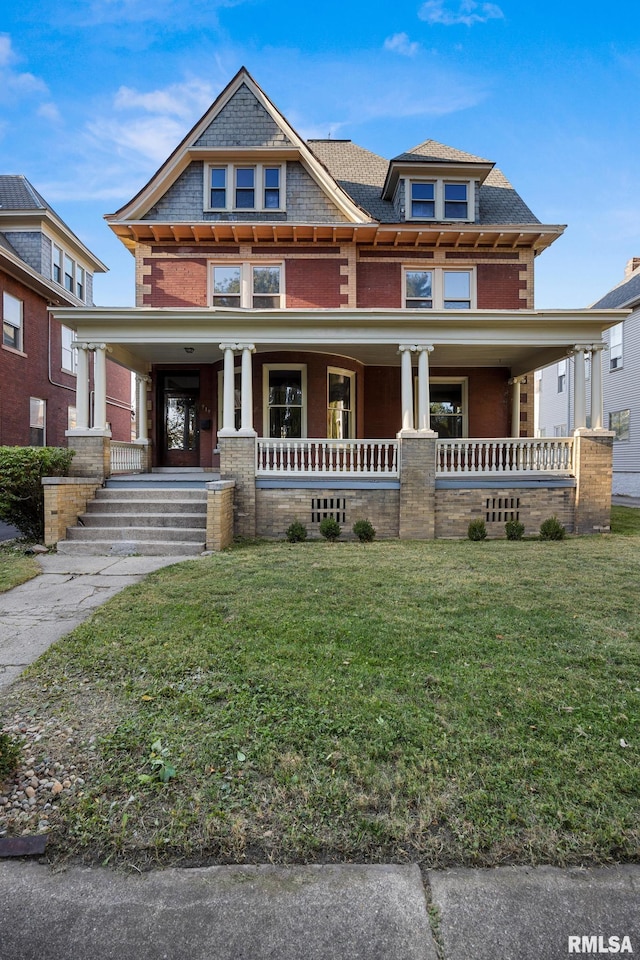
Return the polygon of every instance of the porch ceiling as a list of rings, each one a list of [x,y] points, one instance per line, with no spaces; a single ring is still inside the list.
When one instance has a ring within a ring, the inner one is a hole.
[[[368,365],[399,365],[398,344],[432,344],[431,366],[503,366],[517,376],[562,358],[575,343],[601,343],[603,330],[625,318],[628,310],[496,311],[350,310],[265,311],[149,308],[53,308],[54,316],[77,332],[77,340],[108,343],[113,359],[142,373],[153,363],[212,363],[221,360],[220,343],[253,343],[258,353],[287,351],[323,353],[349,357]]]

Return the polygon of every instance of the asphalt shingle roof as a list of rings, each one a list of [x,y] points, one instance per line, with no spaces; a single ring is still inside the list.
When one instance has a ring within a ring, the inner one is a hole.
[[[599,300],[591,305],[593,309],[599,308],[606,309],[615,308],[628,305],[632,305],[635,302],[640,302],[640,270],[634,272],[634,274],[611,290]]]
[[[376,220],[383,223],[396,223],[398,219],[392,203],[382,199],[381,195],[389,166],[388,160],[359,146],[348,140],[310,140],[307,145],[353,200]],[[494,166],[479,189],[480,224],[536,224],[540,222],[525,203],[502,172]],[[472,162],[487,163],[492,162],[429,140],[396,158],[396,160]]]
[[[0,212],[6,210],[45,210],[50,209],[42,197],[29,182],[24,175],[0,175]]]

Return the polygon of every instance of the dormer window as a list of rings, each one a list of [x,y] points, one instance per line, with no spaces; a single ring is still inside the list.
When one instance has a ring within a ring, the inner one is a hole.
[[[412,179],[407,181],[407,219],[444,221],[453,220],[469,221],[473,219],[473,214],[469,212],[473,209],[473,181],[422,180]]]
[[[241,164],[206,165],[205,196],[205,209],[211,211],[279,211],[284,209],[284,197],[285,165]]]

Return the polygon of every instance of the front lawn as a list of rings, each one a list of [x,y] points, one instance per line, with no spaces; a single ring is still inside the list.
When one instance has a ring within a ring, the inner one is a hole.
[[[639,859],[640,660],[637,604],[640,579],[640,512],[618,507],[614,512],[626,533],[554,542],[491,542],[259,543],[163,569],[121,593],[43,657],[0,703],[6,720],[41,732],[27,752],[82,775],[81,789],[69,790],[49,815],[51,857],[144,864],[159,862],[419,861],[425,865],[604,862]]]
[[[32,556],[28,556],[19,548],[11,544],[0,544],[0,594],[38,575],[41,571],[36,559]]]

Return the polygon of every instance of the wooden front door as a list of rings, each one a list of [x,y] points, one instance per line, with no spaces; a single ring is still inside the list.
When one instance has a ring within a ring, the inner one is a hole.
[[[167,371],[160,375],[158,405],[160,419],[159,428],[161,465],[169,467],[196,467],[200,465],[200,434],[199,411],[200,387],[198,371]]]

